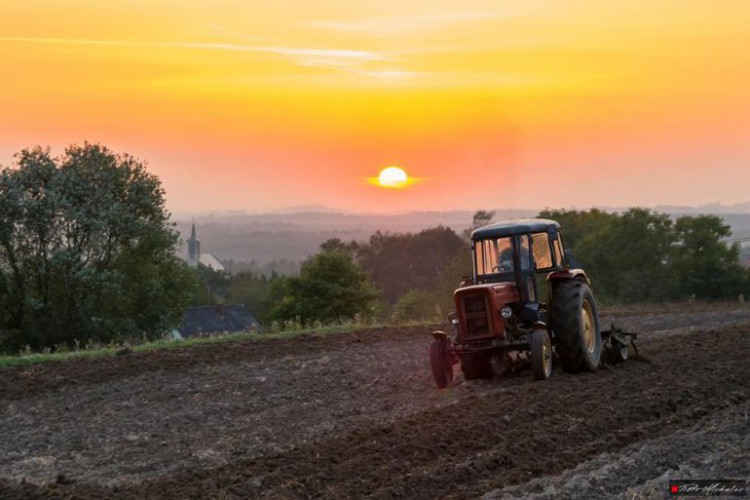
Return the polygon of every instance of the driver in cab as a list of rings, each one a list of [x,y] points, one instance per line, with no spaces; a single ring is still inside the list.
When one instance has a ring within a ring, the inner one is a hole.
[[[509,246],[502,250],[499,256],[499,264],[498,266],[501,272],[514,271],[513,262],[513,256],[512,247]],[[520,250],[521,270],[530,270],[530,264],[529,249],[526,241],[522,240]]]

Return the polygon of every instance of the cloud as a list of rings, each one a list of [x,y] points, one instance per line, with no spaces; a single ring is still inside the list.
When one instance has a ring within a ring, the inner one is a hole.
[[[258,48],[258,51],[272,53],[282,55],[291,59],[296,63],[303,66],[339,69],[349,67],[356,67],[369,63],[386,61],[390,59],[374,52],[351,50],[329,49],[310,49],[294,48],[272,47]]]
[[[370,62],[386,61],[390,59],[374,52],[367,51],[340,49],[319,49],[288,47],[264,46],[224,43],[178,42],[148,42],[117,40],[103,40],[81,39],[14,37],[0,37],[0,42],[71,45],[89,45],[127,47],[178,48],[223,51],[242,52],[267,53],[282,55],[301,65],[310,66],[346,66],[357,65]]]

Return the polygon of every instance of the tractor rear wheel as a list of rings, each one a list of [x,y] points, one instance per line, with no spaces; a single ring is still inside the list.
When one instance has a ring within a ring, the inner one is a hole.
[[[466,380],[487,379],[493,378],[493,371],[489,356],[480,353],[480,354],[465,355],[460,358],[462,371]]]
[[[436,339],[431,343],[429,353],[431,370],[433,378],[437,387],[441,389],[446,388],[453,380],[452,354],[450,350],[449,342],[445,339]]]
[[[545,380],[550,377],[552,370],[552,348],[549,333],[545,330],[538,329],[534,331],[532,335],[531,346],[531,363],[533,376],[537,380]]]
[[[555,335],[557,351],[564,371],[571,373],[596,370],[600,363],[603,346],[596,303],[590,288],[585,282],[578,280],[559,283],[554,292],[551,310],[551,317],[552,327]]]

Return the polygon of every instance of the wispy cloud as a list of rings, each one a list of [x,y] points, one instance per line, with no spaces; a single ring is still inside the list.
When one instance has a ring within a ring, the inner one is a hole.
[[[177,48],[240,52],[268,53],[281,55],[291,59],[302,65],[341,66],[346,66],[379,61],[385,61],[389,59],[383,55],[368,51],[337,49],[319,49],[288,47],[250,45],[227,43],[179,42],[143,42],[139,41],[50,38],[16,37],[0,37],[0,42],[69,45],[82,45],[128,47],[165,48]]]
[[[294,48],[272,47],[257,48],[259,52],[265,52],[277,54],[285,56],[291,59],[298,64],[305,66],[311,66],[329,68],[337,68],[359,66],[368,63],[387,61],[391,58],[372,52],[366,51],[331,49],[314,49]]]
[[[317,68],[389,82],[401,81],[419,74],[396,67],[399,61],[390,56],[370,51],[341,49],[330,49],[272,46],[226,43],[188,42],[150,42],[127,40],[111,40],[23,37],[0,37],[0,42],[34,44],[92,46],[144,48],[185,49],[276,54],[299,66]]]

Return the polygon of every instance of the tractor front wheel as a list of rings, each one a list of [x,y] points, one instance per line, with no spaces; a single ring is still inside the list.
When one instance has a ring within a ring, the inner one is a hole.
[[[603,345],[599,323],[598,311],[594,297],[588,284],[579,280],[559,283],[555,289],[552,302],[551,313],[552,327],[555,335],[557,351],[563,368],[566,372],[575,373],[585,371],[592,371],[598,368],[600,363]]]
[[[531,363],[533,376],[537,380],[545,380],[550,377],[552,370],[552,348],[549,333],[545,330],[540,330],[533,331],[531,345]]]
[[[452,361],[453,355],[450,349],[450,342],[446,339],[436,339],[431,343],[429,353],[431,370],[433,378],[437,387],[441,389],[446,388],[453,380],[453,372]]]

